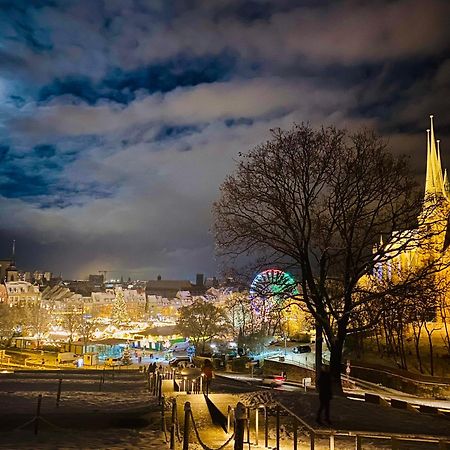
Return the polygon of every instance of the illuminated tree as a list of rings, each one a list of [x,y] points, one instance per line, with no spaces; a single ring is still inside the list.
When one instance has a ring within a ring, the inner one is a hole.
[[[125,304],[123,289],[119,287],[115,289],[115,300],[113,305],[112,314],[112,323],[115,325],[119,325],[124,323],[128,323],[130,319],[127,312],[126,302]]]
[[[201,352],[205,352],[205,344],[214,338],[222,336],[229,328],[229,325],[222,309],[209,302],[200,299],[195,301],[192,305],[181,307],[179,310],[179,318],[177,324],[178,331],[186,338],[190,338],[197,348],[201,343]]]
[[[128,346],[127,345],[124,349],[122,356],[122,364],[125,365],[131,365],[132,363],[130,350]]]
[[[66,306],[65,310],[63,314],[63,324],[64,328],[69,334],[69,343],[73,342],[74,336],[79,330],[82,322],[82,309],[79,303],[71,301]]]

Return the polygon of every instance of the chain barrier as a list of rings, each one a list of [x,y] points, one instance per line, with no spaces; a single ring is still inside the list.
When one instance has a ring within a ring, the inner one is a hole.
[[[195,420],[193,416],[192,410],[191,409],[190,414],[190,415],[194,429],[197,439],[199,443],[204,450],[221,450],[225,448],[234,438],[235,434],[233,431],[233,433],[226,442],[219,447],[217,448],[212,448],[207,446],[201,439]]]

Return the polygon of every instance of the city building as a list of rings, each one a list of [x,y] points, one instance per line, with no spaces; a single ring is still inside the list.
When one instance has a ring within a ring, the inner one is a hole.
[[[190,291],[194,285],[188,280],[165,280],[159,275],[156,280],[148,280],[145,291],[147,296],[154,295],[170,299],[175,298],[179,291]]]
[[[6,277],[7,271],[10,267],[12,262],[12,259],[2,259],[4,260],[0,260],[0,281],[2,282],[6,281]]]
[[[11,281],[5,283],[7,294],[7,304],[14,306],[25,306],[38,303],[41,299],[41,294],[39,290],[39,287],[27,282],[23,281]]]

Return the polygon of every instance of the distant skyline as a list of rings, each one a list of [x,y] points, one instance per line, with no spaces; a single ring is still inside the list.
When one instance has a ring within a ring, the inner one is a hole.
[[[232,171],[239,154],[266,140],[272,127],[288,128],[295,122],[309,122],[314,126],[331,124],[352,129],[362,125],[373,127],[388,139],[392,151],[408,153],[422,182],[425,168],[425,130],[429,125],[429,114],[433,112],[445,168],[450,162],[450,32],[447,22],[450,15],[450,2],[442,0],[365,1],[231,0],[196,1],[138,0],[5,0],[0,4],[0,259],[10,257],[12,240],[16,239],[16,259],[21,270],[45,269],[74,279],[114,268],[116,277],[194,279],[197,272],[214,277],[219,267],[215,258],[211,226],[211,206],[223,178]]]

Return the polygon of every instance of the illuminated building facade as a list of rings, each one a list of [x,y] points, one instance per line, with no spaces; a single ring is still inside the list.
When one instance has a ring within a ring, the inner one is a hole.
[[[433,116],[430,116],[430,127],[427,131],[427,158],[424,199],[422,211],[418,219],[419,226],[415,229],[394,232],[388,242],[384,244],[382,238],[379,245],[384,249],[384,254],[388,256],[385,261],[375,264],[372,279],[387,279],[395,282],[396,278],[401,276],[411,270],[419,269],[425,265],[427,261],[439,261],[443,268],[437,274],[437,279],[447,283],[440,283],[450,287],[450,228],[449,224],[450,212],[450,185],[447,171],[442,170],[440,147],[440,141],[436,140],[433,121]],[[439,302],[440,306],[436,312],[436,321],[445,322],[450,315],[449,289],[443,299]],[[364,277],[363,283],[367,282],[368,278]]]

